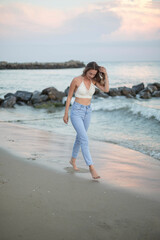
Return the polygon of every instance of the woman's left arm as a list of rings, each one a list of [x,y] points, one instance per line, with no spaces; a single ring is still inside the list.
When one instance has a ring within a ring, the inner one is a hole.
[[[103,73],[104,73],[105,77],[104,81],[105,83],[105,84],[103,87],[99,82],[95,82],[95,84],[98,88],[104,92],[109,92],[109,84],[108,75],[106,69],[107,68],[101,67],[100,67],[99,71]]]

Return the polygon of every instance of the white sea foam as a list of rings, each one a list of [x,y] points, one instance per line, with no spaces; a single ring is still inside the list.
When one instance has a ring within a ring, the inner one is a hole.
[[[148,119],[150,118],[154,118],[159,121],[160,121],[160,109],[157,109],[146,106],[144,106],[138,101],[134,99],[131,99],[131,100],[121,97],[116,97],[118,98],[110,99],[105,99],[93,104],[93,108],[92,106],[93,111],[101,111],[99,110],[106,111],[115,111],[120,110],[130,112],[135,115],[140,115]]]

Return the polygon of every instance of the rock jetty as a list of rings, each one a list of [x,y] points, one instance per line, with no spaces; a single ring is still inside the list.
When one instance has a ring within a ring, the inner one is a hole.
[[[69,89],[69,87],[66,88],[64,92],[60,91],[53,87],[49,87],[44,89],[40,92],[41,91],[37,91],[31,92],[18,90],[16,93],[7,93],[4,97],[4,99],[0,98],[0,107],[7,108],[11,108],[15,106],[15,104],[22,105],[27,105],[32,106],[36,108],[48,108],[53,106],[58,107],[66,106],[65,105]],[[160,97],[160,83],[152,83],[148,84],[145,88],[144,83],[140,83],[140,84],[132,86],[132,88],[129,88],[125,86],[123,87],[114,88],[110,88],[109,92],[105,93],[101,91],[97,88],[93,97],[96,98],[100,97],[105,98],[119,96],[125,96],[126,98],[145,99],[149,99],[153,97]]]
[[[4,70],[21,69],[57,69],[74,68],[78,68],[85,67],[85,64],[83,62],[71,60],[70,61],[58,63],[54,62],[40,63],[41,62],[19,63],[11,63],[3,61],[0,62],[0,70]]]

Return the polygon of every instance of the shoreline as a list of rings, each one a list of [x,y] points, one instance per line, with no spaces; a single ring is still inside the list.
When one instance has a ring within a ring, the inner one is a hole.
[[[136,151],[117,145],[109,143],[94,141],[96,140],[91,140],[90,148],[96,169],[101,176],[100,183],[109,185],[108,184],[117,188],[143,195],[146,197],[160,201],[159,185],[160,179],[160,161]],[[72,136],[62,135],[58,135],[52,132],[33,128],[24,125],[2,122],[1,121],[0,126],[1,135],[0,146],[19,156],[23,157],[29,162],[34,162],[36,163],[58,171],[65,174],[75,175],[84,179],[91,179],[91,177],[87,167],[80,152],[77,162],[78,167],[80,167],[80,171],[75,173],[69,163],[70,156],[74,139]]]
[[[0,200],[0,208],[1,220],[0,229],[3,240],[19,239],[26,240],[45,239],[49,240],[53,239],[60,240],[64,239],[69,240],[95,240],[99,239],[128,240],[142,239],[149,240],[158,240],[160,236],[159,222],[160,220],[160,203],[152,199],[145,198],[144,196],[138,195],[118,189],[92,181],[90,179],[78,178],[72,174],[64,174],[40,165],[34,161],[29,162],[24,158],[18,157],[0,148],[0,187],[1,191]]]

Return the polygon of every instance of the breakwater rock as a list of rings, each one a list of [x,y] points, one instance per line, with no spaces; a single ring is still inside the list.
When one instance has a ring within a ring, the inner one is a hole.
[[[11,63],[3,61],[0,62],[0,70],[4,70],[19,69],[57,69],[74,68],[78,68],[85,67],[85,64],[83,62],[71,60],[70,61],[58,63],[54,62],[42,63],[38,62],[22,63]]]
[[[69,89],[69,87],[66,88],[64,92],[60,91],[53,87],[49,87],[44,89],[40,92],[40,91],[29,92],[27,91],[22,91],[20,90],[15,93],[7,93],[4,97],[4,99],[0,98],[0,107],[9,108],[11,108],[15,106],[15,104],[22,105],[27,105],[32,106],[36,108],[48,108],[53,106],[58,107],[66,106],[65,105]],[[123,87],[114,88],[110,88],[109,92],[105,93],[96,88],[96,89],[95,93],[93,97],[96,98],[100,97],[105,98],[119,96],[125,96],[126,98],[145,99],[149,99],[153,97],[160,97],[160,83],[151,83],[149,84],[145,87],[143,83],[140,83],[140,84],[132,86],[132,88],[129,88],[125,86]]]
[[[52,106],[56,106],[54,107],[60,106],[64,106],[63,101],[63,97],[65,97],[65,94],[62,92],[53,87],[50,87],[45,89],[40,92],[38,91],[30,92],[26,91],[22,91],[20,90],[13,94],[14,93],[7,93],[4,97],[4,99],[0,99],[0,106],[5,108],[9,108],[14,107],[15,104],[22,105],[20,106],[27,105],[32,106],[36,108],[46,108]]]
[[[153,83],[149,83],[145,88],[144,83],[141,83],[137,85],[135,85],[130,88],[126,87],[110,88],[109,92],[108,93],[109,96],[124,96],[128,98],[134,98],[149,99],[153,97],[160,97],[160,83],[157,82]]]

